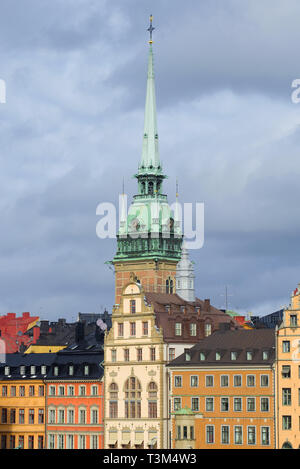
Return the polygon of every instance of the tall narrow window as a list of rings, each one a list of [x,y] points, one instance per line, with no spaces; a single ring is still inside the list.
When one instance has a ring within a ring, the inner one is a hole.
[[[109,414],[110,418],[117,418],[118,416],[118,385],[114,382],[110,384],[109,389]]]
[[[128,378],[125,384],[125,418],[141,418],[141,385],[138,379],[132,376],[132,377]]]
[[[156,359],[156,349],[153,347],[151,347],[150,350],[150,359],[151,361],[155,361]]]
[[[148,336],[148,322],[149,321],[145,322],[142,323],[143,327],[143,334],[144,336]]]
[[[136,334],[136,323],[134,322],[130,322],[130,334],[131,336],[135,336]]]
[[[151,418],[157,418],[157,393],[158,389],[156,384],[153,380],[149,383],[148,390],[148,417]]]
[[[134,300],[130,300],[130,312],[131,314],[135,314],[136,312],[136,301]]]
[[[118,335],[119,337],[123,337],[124,333],[124,324],[122,323],[118,323]]]

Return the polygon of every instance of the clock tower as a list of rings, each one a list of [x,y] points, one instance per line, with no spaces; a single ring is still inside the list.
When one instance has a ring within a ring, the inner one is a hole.
[[[181,225],[176,207],[174,211],[170,209],[167,199],[167,195],[163,193],[163,182],[166,177],[163,173],[159,155],[156,109],[152,40],[152,17],[150,17],[150,31],[148,66],[142,157],[135,176],[138,183],[138,192],[135,196],[127,214],[124,205],[121,209],[119,230],[117,236],[117,252],[112,262],[115,269],[115,303],[119,304],[121,294],[124,286],[134,279],[143,286],[144,291],[162,293],[175,293],[175,282],[176,266],[181,257],[181,250],[182,238]]]

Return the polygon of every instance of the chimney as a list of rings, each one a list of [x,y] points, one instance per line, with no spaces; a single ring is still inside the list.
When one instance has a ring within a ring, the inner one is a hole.
[[[75,330],[75,339],[76,343],[80,343],[81,342],[84,340],[85,332],[85,322],[83,321],[79,321],[76,323]]]
[[[40,334],[40,328],[36,326],[33,329],[33,343],[36,343],[39,338]]]
[[[49,321],[45,320],[41,320],[43,321],[40,321],[40,332],[44,333],[49,331]]]
[[[210,299],[205,299],[204,302],[204,310],[206,311],[210,311]]]

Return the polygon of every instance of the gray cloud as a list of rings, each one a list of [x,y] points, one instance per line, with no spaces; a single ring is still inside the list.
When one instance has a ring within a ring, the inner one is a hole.
[[[164,185],[170,202],[174,202],[176,177],[179,177],[180,201],[205,201],[205,244],[201,250],[191,252],[197,275],[197,293],[202,298],[210,297],[216,306],[224,306],[224,285],[229,284],[231,306],[242,311],[269,312],[288,302],[290,292],[299,281],[299,157],[299,135],[300,107],[290,103],[291,81],[300,74],[294,51],[300,35],[297,22],[300,7],[296,1],[235,1],[189,2],[183,8],[180,2],[153,1],[150,12],[148,2],[133,0],[118,2],[82,0],[44,2],[33,0],[21,3],[11,0],[2,2],[0,20],[1,77],[7,81],[7,104],[0,106],[0,207],[1,221],[0,250],[0,312],[29,310],[47,318],[74,317],[78,311],[97,310],[105,306],[111,308],[114,298],[114,277],[104,261],[113,259],[116,241],[96,238],[96,206],[103,201],[117,202],[124,175],[126,190],[131,198],[136,189],[135,173],[141,154],[146,77],[148,14],[153,13],[155,27],[155,61],[160,152],[164,168],[169,177]]]

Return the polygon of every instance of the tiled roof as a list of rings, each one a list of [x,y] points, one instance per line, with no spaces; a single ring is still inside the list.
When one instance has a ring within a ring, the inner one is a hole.
[[[268,365],[273,363],[275,359],[275,337],[274,330],[270,329],[259,329],[249,330],[242,329],[238,330],[217,331],[202,340],[193,347],[189,349],[190,359],[186,361],[186,354],[184,353],[168,364],[168,366],[190,366],[195,365],[205,367],[209,365],[219,366],[228,365],[247,365],[251,366],[256,365]],[[252,360],[247,360],[247,352],[252,352]],[[263,351],[268,352],[268,359],[263,359]],[[232,361],[231,352],[236,352],[236,359]],[[204,360],[200,360],[200,352],[206,356]],[[216,352],[219,352],[219,359],[216,359]]]
[[[55,357],[55,354],[41,353],[35,353],[27,354],[16,353],[12,354],[6,354],[5,363],[0,363],[0,380],[18,379],[23,380],[23,376],[27,378],[39,378],[41,379],[45,376],[40,373],[42,372],[41,367],[46,366],[47,373]],[[35,374],[31,375],[30,369],[31,365],[36,367]],[[25,366],[25,374],[21,375],[20,370],[20,366]],[[7,377],[4,373],[4,369],[8,366],[9,368],[9,374]]]

